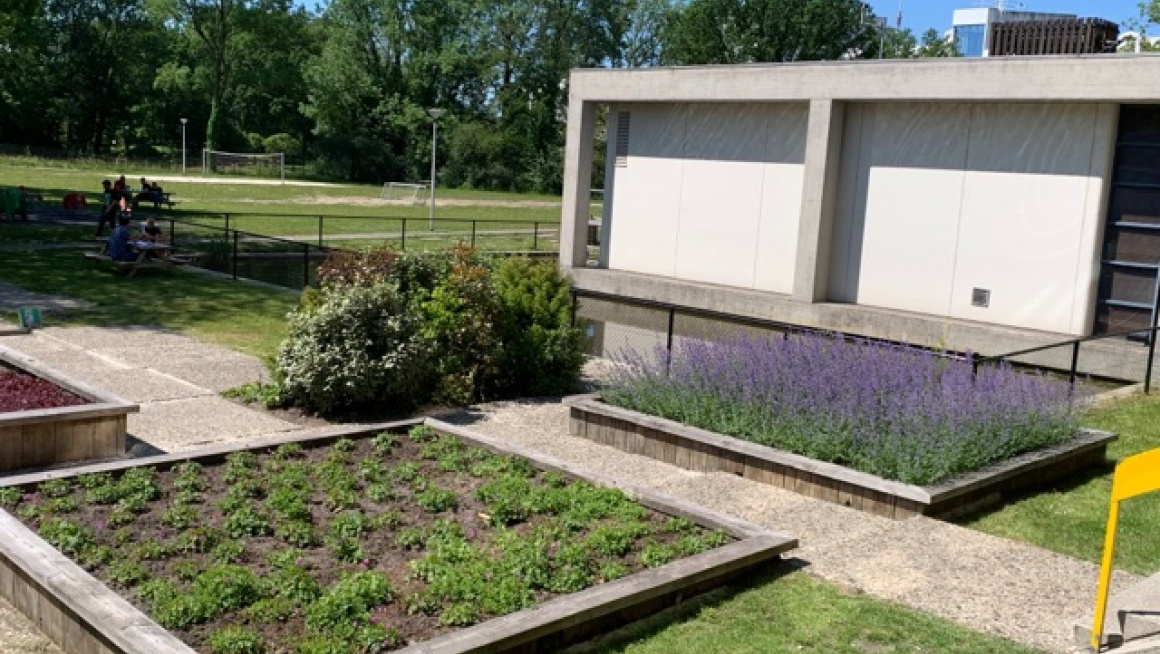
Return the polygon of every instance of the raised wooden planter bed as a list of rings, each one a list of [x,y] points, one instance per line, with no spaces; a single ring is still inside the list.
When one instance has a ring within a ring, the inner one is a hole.
[[[0,413],[0,472],[117,457],[125,453],[127,414],[139,411],[138,406],[46,367],[26,355],[0,345],[0,362],[26,373],[48,381],[87,400],[88,404],[48,409]]]
[[[570,434],[695,471],[731,473],[808,496],[895,519],[921,515],[947,518],[997,503],[1010,493],[1042,486],[1081,469],[1105,462],[1107,444],[1116,438],[1112,433],[1082,429],[1072,442],[1023,455],[976,472],[930,486],[917,486],[893,481],[831,463],[822,462],[750,442],[606,404],[593,395],[569,397]]]
[[[281,444],[293,442],[311,446],[424,424],[500,454],[524,457],[541,470],[556,471],[569,477],[620,488],[637,502],[662,513],[688,518],[701,526],[721,530],[738,540],[727,545],[579,592],[398,650],[407,654],[439,654],[516,652],[529,654],[553,652],[659,610],[698,593],[747,576],[797,545],[795,539],[713,511],[574,468],[565,462],[435,420],[427,419],[328,430],[317,434],[214,447],[203,450],[10,477],[0,482],[0,486],[22,486],[94,472],[115,472],[138,466],[169,467],[185,461],[217,462],[234,452],[245,450],[269,451]],[[16,606],[68,654],[196,654],[189,647],[49,545],[10,514],[0,510],[0,595]]]

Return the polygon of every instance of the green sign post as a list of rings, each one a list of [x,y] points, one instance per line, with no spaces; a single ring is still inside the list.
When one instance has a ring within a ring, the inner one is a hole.
[[[28,330],[37,329],[42,327],[42,315],[40,307],[20,307],[18,310],[19,322],[21,327]]]

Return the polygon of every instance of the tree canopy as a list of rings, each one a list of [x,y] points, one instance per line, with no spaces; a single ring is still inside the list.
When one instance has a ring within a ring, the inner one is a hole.
[[[189,152],[205,148],[244,152],[279,151],[313,166],[317,175],[353,181],[417,181],[430,175],[431,108],[440,107],[440,176],[449,184],[482,188],[554,191],[560,188],[568,73],[572,68],[783,62],[830,59],[955,55],[954,47],[931,30],[919,42],[909,31],[881,30],[863,0],[332,0],[314,13],[289,0],[7,0],[0,5],[0,144],[56,147],[78,154],[147,156],[180,151],[182,117],[187,119]]]

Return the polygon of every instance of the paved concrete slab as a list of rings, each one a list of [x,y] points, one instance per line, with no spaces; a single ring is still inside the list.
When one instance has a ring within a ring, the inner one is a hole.
[[[107,370],[128,370],[130,366],[91,354],[83,350],[71,349],[54,350],[25,352],[30,356],[47,366],[69,375],[81,376]]]
[[[144,403],[215,395],[213,391],[153,370],[141,368],[120,370],[106,369],[85,371],[73,374],[77,378],[93,386],[100,388],[131,402]]]
[[[215,392],[220,392],[249,383],[270,381],[270,376],[263,364],[255,359],[250,361],[224,361],[189,359],[157,361],[152,367],[161,372],[184,380]]]
[[[190,342],[189,338],[159,327],[135,325],[135,326],[101,327],[48,327],[37,332],[39,336],[58,340],[79,347],[88,349],[129,346],[147,340],[154,342],[164,341],[176,344]]]
[[[1106,636],[1117,636],[1127,643],[1160,635],[1160,573],[1117,593],[1112,593],[1109,598],[1102,634]],[[1077,645],[1085,645],[1090,641],[1094,612],[1088,612],[1085,619],[1075,623],[1075,640]]]
[[[208,396],[142,404],[140,413],[129,415],[128,431],[137,438],[166,452],[187,451],[211,444],[299,430],[299,426],[237,404],[216,396]]]

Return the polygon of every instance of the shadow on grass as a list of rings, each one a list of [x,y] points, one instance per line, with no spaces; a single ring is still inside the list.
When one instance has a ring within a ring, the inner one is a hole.
[[[635,643],[648,640],[676,625],[695,620],[704,610],[719,607],[747,591],[769,584],[808,567],[809,562],[796,558],[769,561],[747,580],[735,583],[695,596],[647,617],[563,650],[568,654],[594,654],[602,652],[618,652]]]
[[[957,524],[964,525],[1007,510],[1010,506],[1046,493],[1059,493],[1064,494],[1076,491],[1086,486],[1093,481],[1112,474],[1116,465],[1115,461],[1106,460],[1101,464],[1092,466],[1076,472],[1047,484],[1022,490],[1017,492],[1004,494],[1002,501],[955,517],[947,521]]]

